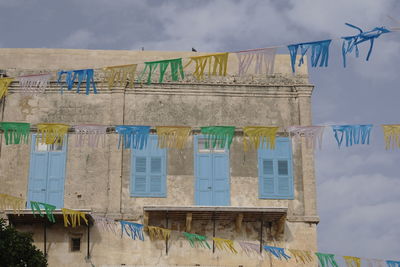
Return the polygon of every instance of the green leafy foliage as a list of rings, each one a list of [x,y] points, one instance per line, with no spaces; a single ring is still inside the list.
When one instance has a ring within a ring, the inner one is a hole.
[[[32,244],[33,242],[32,234],[28,233],[18,232],[15,228],[6,225],[4,219],[0,219],[0,267],[38,267],[47,266],[47,260],[43,253]]]

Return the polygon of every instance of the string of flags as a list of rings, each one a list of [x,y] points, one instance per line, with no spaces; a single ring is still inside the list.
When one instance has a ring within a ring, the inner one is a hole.
[[[155,226],[147,226],[138,223],[122,220],[117,221],[100,215],[90,215],[96,224],[101,230],[110,232],[116,235],[120,234],[121,238],[125,235],[134,240],[146,241],[144,233],[147,231],[150,241],[163,240],[171,240],[171,236],[172,232],[177,233],[188,241],[189,245],[193,248],[211,249],[211,245],[206,240],[210,240],[207,236],[191,233],[177,231]],[[277,260],[294,260],[298,263],[307,264],[315,261],[314,255],[321,267],[339,267],[334,254],[330,254],[289,248],[289,249],[274,246],[264,245],[262,247],[264,251]],[[372,267],[384,267],[384,262],[389,267],[400,267],[400,261],[376,259],[367,259],[350,256],[342,256],[347,267],[360,267],[363,259]],[[71,209],[61,208],[65,227],[76,227],[81,225],[81,218],[86,225],[90,223],[87,217],[88,213]],[[20,211],[24,209],[26,203],[24,199],[4,194],[0,194],[0,210],[13,209],[14,214],[20,215]],[[38,213],[40,217],[45,217],[41,210],[44,210],[49,222],[54,223],[56,222],[53,212],[56,210],[56,206],[45,203],[30,201],[33,217]],[[236,241],[217,237],[211,238],[217,250],[238,254],[239,252],[235,246]],[[260,244],[243,241],[237,241],[242,251],[248,256],[261,255]]]
[[[44,144],[55,144],[62,143],[63,139],[70,129],[74,130],[75,134],[75,145],[80,147],[87,146],[92,148],[105,145],[105,136],[107,132],[111,132],[110,126],[90,124],[85,124],[72,126],[64,124],[48,123],[36,124],[37,131],[39,135],[37,142]],[[344,145],[348,147],[355,145],[366,145],[370,144],[371,132],[373,128],[372,124],[364,125],[331,125],[333,135],[339,148]],[[273,126],[247,126],[243,128],[243,145],[244,151],[261,148],[274,149],[279,127]],[[146,147],[151,131],[151,126],[129,125],[116,125],[115,132],[119,134],[118,148],[128,149],[132,148],[141,150]],[[161,148],[184,149],[187,143],[189,137],[194,131],[191,127],[185,126],[157,126],[154,131],[158,136],[158,146]],[[325,128],[330,126],[290,126],[282,129],[287,135],[292,137],[295,143],[304,142],[308,149],[322,149],[322,141]],[[200,128],[200,134],[204,135],[206,148],[226,148],[230,149],[235,133],[236,128],[233,126],[208,126]],[[4,133],[6,145],[28,144],[32,124],[19,122],[0,122],[0,128]],[[384,135],[385,147],[387,150],[396,148],[400,148],[400,124],[394,124],[390,125],[381,125]]]
[[[185,71],[189,66],[194,65],[194,70],[192,74],[197,80],[202,80],[207,76],[226,76],[228,72],[228,64],[229,54],[236,54],[238,61],[238,76],[247,75],[251,69],[253,74],[264,74],[269,75],[273,73],[274,64],[276,52],[276,47],[270,47],[268,48],[252,49],[243,51],[216,53],[189,57],[187,64],[183,65],[183,58],[177,58],[162,60],[143,62],[144,68],[139,75],[136,75],[138,64],[133,64],[114,66],[107,66],[99,70],[103,72],[104,79],[103,83],[107,83],[110,90],[115,85],[126,88],[128,86],[132,88],[135,82],[141,84],[144,80],[147,84],[151,84],[152,78],[157,71],[158,75],[158,83],[163,83],[166,74],[169,68],[170,79],[175,82],[186,79]],[[325,40],[293,44],[287,45],[291,59],[291,65],[293,73],[295,73],[296,65],[301,66],[304,62],[304,56],[311,50],[311,67],[328,67],[329,51],[332,39]],[[359,57],[359,45],[369,41],[370,45],[366,59],[367,62],[371,55],[375,41],[383,34],[394,32],[398,29],[391,30],[384,27],[376,27],[369,31],[364,31],[360,28],[348,23],[344,24],[360,32],[354,35],[341,37],[342,43],[342,54],[344,67],[346,67],[346,56],[354,51],[356,57]],[[91,89],[96,95],[95,69],[84,69],[61,71],[57,72],[57,82],[60,87],[61,94],[65,86],[69,92],[73,89],[76,83],[76,92],[80,94],[80,89],[83,83],[86,85],[85,91],[86,95],[90,95]],[[22,91],[27,94],[39,94],[44,92],[50,81],[51,74],[41,74],[26,75],[14,78],[0,78],[0,99],[6,96],[9,86],[14,80],[18,82]],[[296,62],[297,54],[300,54],[300,59]]]

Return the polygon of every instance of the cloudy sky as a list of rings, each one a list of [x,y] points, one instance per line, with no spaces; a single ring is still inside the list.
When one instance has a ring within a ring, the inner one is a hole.
[[[194,47],[201,51],[229,51],[335,38],[345,35],[352,35],[356,32],[343,24],[348,22],[367,30],[377,26],[397,27],[388,15],[400,20],[400,2],[393,0],[291,0],[230,1],[218,0],[213,1],[179,0],[172,1],[92,0],[47,1],[31,0],[0,0],[0,22],[1,28],[0,47],[13,48],[138,49],[144,46],[146,50],[189,50]],[[400,32],[381,36],[376,42],[370,61],[365,63],[365,48],[361,49],[360,58],[349,57],[347,69],[342,68],[339,40],[331,45],[329,68],[310,70],[310,80],[315,86],[313,98],[313,124],[374,124],[371,145],[338,149],[330,129],[326,129],[323,150],[317,153],[316,166],[318,189],[318,206],[321,222],[318,227],[319,250],[336,254],[400,260],[400,182],[399,173],[400,151],[385,151],[380,124],[400,123],[399,112],[399,93]],[[286,49],[281,49],[279,53],[287,53]]]

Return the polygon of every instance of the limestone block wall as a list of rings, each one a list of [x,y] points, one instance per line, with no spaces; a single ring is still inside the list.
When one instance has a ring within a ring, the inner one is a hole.
[[[145,92],[135,94],[135,89],[100,90],[100,94],[88,96],[71,92],[60,94],[54,86],[42,95],[28,96],[20,93],[16,84],[11,87],[9,94],[3,103],[4,109],[2,116],[2,121],[14,121],[29,122],[34,125],[42,122],[65,123],[71,125],[85,124],[122,125],[184,125],[194,127],[213,125],[232,125],[238,127],[249,125],[274,125],[282,127],[302,124],[303,109],[300,104],[301,98],[310,98],[312,87],[278,86],[263,86],[265,87],[220,85],[215,88],[209,85],[169,85],[164,88],[160,85],[148,85]],[[167,198],[130,198],[131,151],[118,149],[118,134],[108,133],[105,138],[105,145],[96,148],[76,147],[75,134],[71,132],[68,136],[68,143],[64,206],[70,208],[83,208],[110,214],[126,214],[126,218],[135,218],[142,213],[142,205],[194,205],[194,171],[193,138],[189,138],[186,148],[182,151],[170,149],[168,153],[168,165]],[[265,206],[288,207],[292,215],[305,215],[306,201],[315,202],[312,153],[298,144],[293,144],[293,157],[295,184],[295,200],[258,200],[258,171],[256,151],[243,152],[242,137],[236,136],[230,150],[231,202],[233,206]],[[1,147],[0,178],[5,184],[5,190],[26,197],[27,191],[30,150],[30,145],[6,146],[3,138]],[[303,194],[305,183],[310,184],[306,200]],[[309,207],[308,215],[316,215],[315,205]],[[302,162],[309,160],[307,165]]]
[[[44,94],[29,96],[22,94],[17,82],[11,84],[9,95],[0,102],[0,120],[36,123],[50,122],[74,125],[81,124],[171,126],[175,125],[195,127],[217,125],[229,125],[240,127],[253,125],[268,126],[311,125],[311,100],[312,86],[308,82],[306,68],[300,68],[295,77],[290,74],[289,55],[278,55],[276,60],[275,75],[266,77],[248,77],[244,79],[231,75],[221,80],[210,82],[187,81],[178,83],[152,84],[138,84],[133,88],[105,88],[98,82],[99,95],[87,95],[64,91],[62,95],[54,80]],[[75,146],[75,133],[69,133],[67,139],[68,143],[64,198],[64,206],[73,209],[91,209],[93,213],[142,223],[144,205],[168,205],[193,206],[195,182],[194,171],[193,138],[189,138],[186,148],[182,151],[170,149],[168,153],[167,180],[167,198],[131,198],[130,193],[131,151],[118,149],[118,134],[109,132],[105,138],[105,145],[93,148]],[[317,218],[313,153],[302,144],[293,144],[293,167],[295,200],[263,200],[258,198],[258,171],[256,151],[243,152],[242,136],[235,136],[230,152],[231,205],[243,207],[289,207],[284,235],[275,241],[265,227],[263,238],[267,244],[290,248],[316,250],[316,224]],[[182,237],[171,240],[169,254],[165,255],[165,241],[150,242],[132,241],[101,230],[95,225],[92,229],[91,261],[97,266],[104,264],[159,265],[276,266],[294,266],[258,256],[249,257],[240,253],[235,256],[225,252],[212,252],[200,249],[192,249]],[[91,51],[77,50],[26,49],[0,49],[0,69],[5,69],[11,75],[26,74],[41,70],[74,69],[124,64],[193,55],[189,52]],[[28,179],[31,145],[5,146],[4,134],[0,133],[0,192],[27,198]],[[83,233],[85,229],[66,229],[61,225],[53,225],[49,230],[48,238],[50,266],[91,266],[84,258],[86,251],[69,253],[68,246],[71,235]],[[246,223],[240,233],[234,232],[232,223],[217,222],[217,237],[258,242],[260,229],[256,223]],[[43,246],[41,225],[19,226],[20,230],[33,231],[35,240],[39,248]],[[192,229],[196,229],[196,233],[212,236],[212,222],[193,222]],[[184,222],[171,222],[172,230],[184,230]],[[236,57],[230,55],[231,70],[237,65]],[[84,245],[86,237],[84,233],[81,239]]]

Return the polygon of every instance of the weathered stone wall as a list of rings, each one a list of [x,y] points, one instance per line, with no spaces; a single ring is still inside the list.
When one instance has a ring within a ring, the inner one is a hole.
[[[289,55],[277,55],[275,76],[261,77],[251,77],[246,84],[243,79],[233,76],[211,82],[189,82],[141,85],[126,89],[118,88],[109,89],[98,85],[100,94],[88,96],[65,91],[61,95],[55,82],[43,95],[28,96],[21,94],[17,82],[11,84],[9,96],[0,103],[0,117],[2,121],[19,121],[34,124],[44,122],[66,123],[72,125],[82,124],[125,125],[185,125],[195,127],[211,125],[232,125],[238,127],[253,125],[282,126],[311,124],[311,98],[312,86],[308,84],[306,68],[300,68],[296,77],[290,74]],[[107,134],[105,146],[96,148],[76,147],[73,132],[68,137],[68,143],[64,201],[64,207],[75,209],[91,209],[93,213],[104,214],[119,219],[142,221],[144,205],[169,205],[194,206],[194,170],[193,139],[189,138],[186,149],[182,150],[168,150],[167,198],[130,198],[130,164],[131,150],[117,149],[118,135],[114,133]],[[244,153],[241,136],[236,136],[230,151],[231,205],[245,207],[289,207],[289,213],[284,236],[274,242],[265,227],[264,238],[267,244],[300,249],[316,250],[316,224],[308,222],[316,220],[315,185],[313,153],[300,144],[293,144],[293,164],[295,200],[262,200],[258,198],[258,187],[257,154],[254,150]],[[257,266],[278,266],[276,261],[241,255],[235,256],[220,252],[213,254],[208,251],[190,248],[185,240],[172,240],[170,253],[166,256],[164,242],[146,242],[134,241],[101,231],[95,226],[93,230],[92,260],[95,265],[104,264],[190,265]],[[6,69],[10,74],[29,73],[40,70],[74,69],[123,64],[193,55],[192,53],[136,51],[101,51],[34,49],[0,49],[0,69]],[[26,198],[27,194],[30,151],[30,145],[7,146],[0,133],[0,193],[6,193]],[[50,266],[87,266],[84,260],[85,253],[67,253],[72,230],[53,225],[48,234],[50,244],[49,253]],[[231,224],[218,224],[216,236],[238,240],[256,241],[259,237],[259,225],[245,225],[241,233],[234,232]],[[212,236],[212,222],[193,222],[192,228],[198,233]],[[40,226],[30,226],[23,229],[34,231],[37,244],[42,247]],[[183,230],[184,226],[177,222],[172,229]],[[235,57],[231,57],[230,70],[235,68]]]

